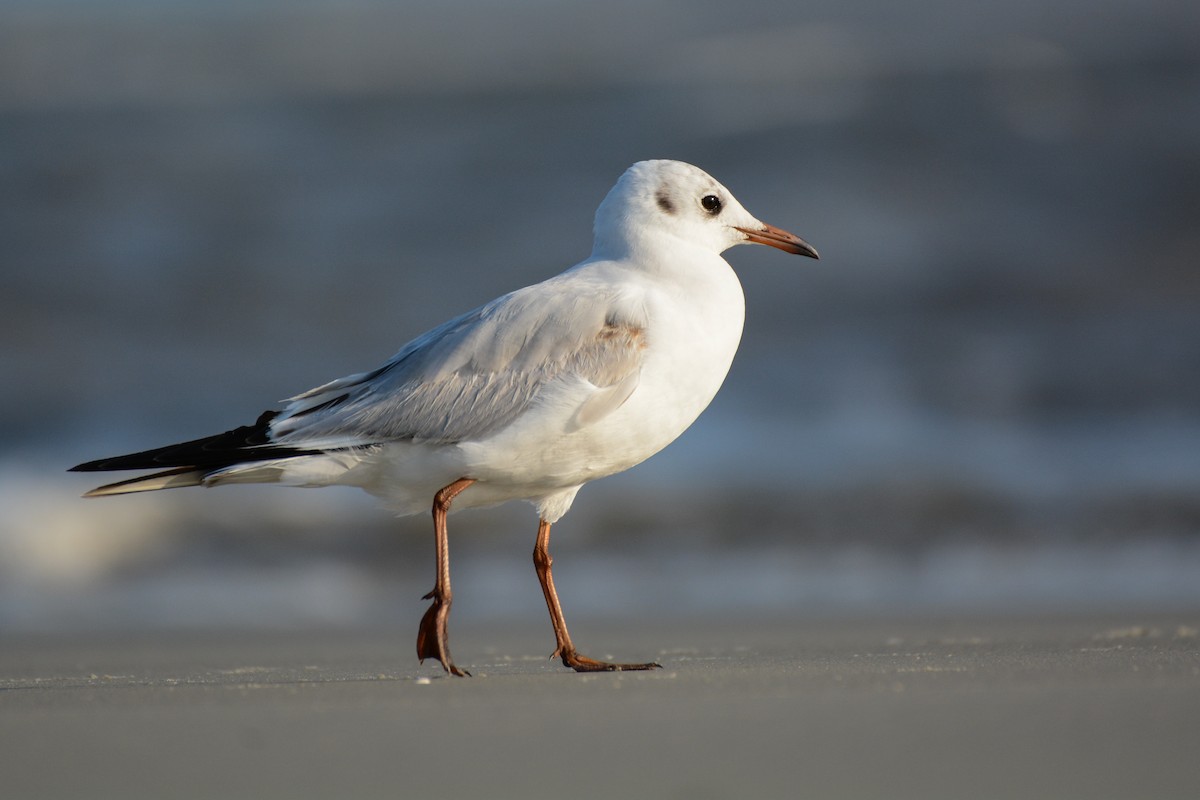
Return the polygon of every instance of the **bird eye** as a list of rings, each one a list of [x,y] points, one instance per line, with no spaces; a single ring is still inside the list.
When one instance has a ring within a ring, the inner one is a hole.
[[[722,208],[722,202],[717,196],[709,194],[701,198],[700,203],[704,210],[713,215],[718,214]]]

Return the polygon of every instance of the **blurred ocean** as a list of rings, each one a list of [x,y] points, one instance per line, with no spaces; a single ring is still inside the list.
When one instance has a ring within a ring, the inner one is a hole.
[[[803,2],[566,4],[532,0],[448,3],[6,0],[0,17],[0,631],[159,626],[414,623],[433,573],[428,519],[394,520],[362,493],[250,487],[80,501],[95,477],[64,472],[80,461],[205,435],[249,422],[280,398],[380,362],[416,333],[504,292],[542,279],[588,255],[593,209],[628,164],[651,156],[689,160],[709,171],[761,218],[808,238],[823,260],[801,263],[760,247],[728,252],[745,285],[749,313],[743,346],[722,394],[683,439],[639,469],[586,487],[554,536],[567,615],[817,613],[876,610],[1164,608],[1200,604],[1200,5],[1182,2]],[[457,617],[543,614],[530,559],[536,524],[527,506],[458,514],[452,524]]]

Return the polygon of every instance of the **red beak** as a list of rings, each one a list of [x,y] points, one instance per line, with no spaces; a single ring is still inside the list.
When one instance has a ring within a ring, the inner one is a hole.
[[[740,232],[744,233],[750,242],[774,247],[788,253],[807,256],[819,260],[819,254],[814,248],[798,236],[776,227],[764,223],[762,229],[736,227]]]

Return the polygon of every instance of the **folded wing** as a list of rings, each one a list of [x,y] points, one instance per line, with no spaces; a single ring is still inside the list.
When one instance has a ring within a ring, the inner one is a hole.
[[[636,388],[646,345],[646,331],[637,313],[616,297],[575,292],[557,295],[544,291],[520,290],[453,320],[411,342],[378,370],[337,380],[290,399],[271,425],[272,441],[280,445],[322,449],[362,446],[398,440],[445,443],[483,438],[505,427],[526,411],[552,382],[583,379],[593,386],[574,419],[575,426],[593,423],[618,407]]]
[[[209,437],[78,465],[73,471],[156,469],[164,471],[92,490],[91,496],[197,485],[216,472],[262,462],[262,475],[271,475],[271,462],[402,441],[442,444],[484,438],[512,423],[550,387],[563,382],[582,384],[581,399],[564,432],[592,424],[622,405],[637,387],[647,342],[641,307],[599,285],[595,291],[554,291],[554,280],[510,294],[448,322],[410,342],[380,368],[327,383],[286,401],[281,411],[265,411],[255,423]]]

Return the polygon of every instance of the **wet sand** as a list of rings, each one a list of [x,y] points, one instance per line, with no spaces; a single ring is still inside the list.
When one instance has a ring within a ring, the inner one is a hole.
[[[1200,795],[1200,633],[1200,613],[1088,617],[715,622],[642,619],[615,626],[577,621],[572,630],[582,650],[593,656],[661,660],[662,671],[582,676],[547,661],[549,625],[464,625],[452,629],[455,656],[476,677],[449,680],[433,664],[417,665],[409,631],[173,634],[0,639],[0,776],[4,797],[439,798],[575,797],[1192,798]]]

